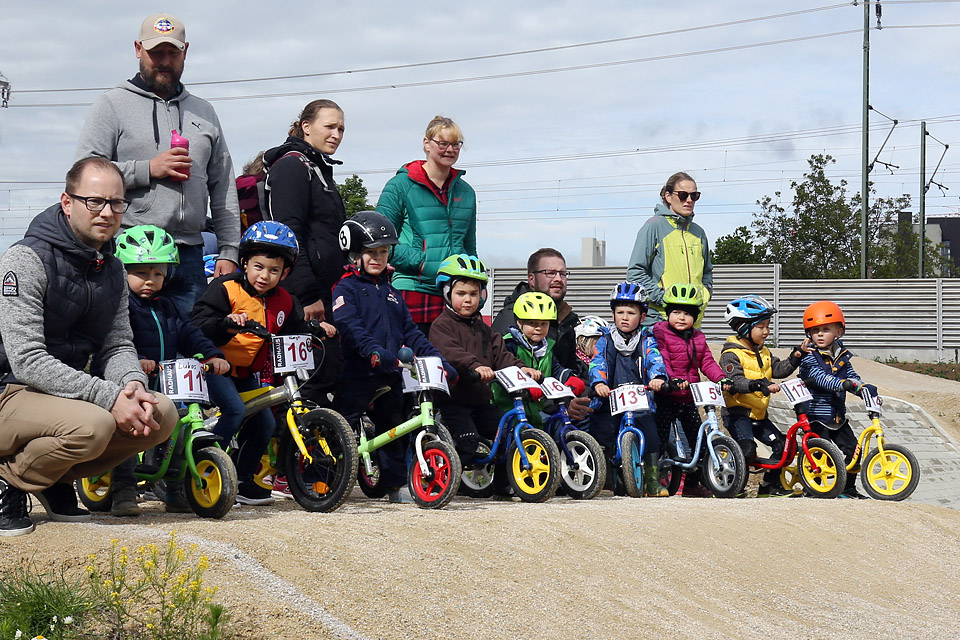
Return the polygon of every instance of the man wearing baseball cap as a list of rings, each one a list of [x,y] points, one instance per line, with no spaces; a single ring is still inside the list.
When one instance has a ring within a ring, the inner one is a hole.
[[[143,20],[134,48],[139,62],[139,73],[98,97],[91,108],[80,135],[77,158],[100,156],[113,161],[122,172],[130,206],[123,220],[123,227],[145,224],[157,225],[172,234],[179,248],[181,261],[163,289],[187,318],[195,301],[207,286],[203,263],[203,240],[201,236],[209,207],[219,248],[216,276],[235,271],[240,237],[240,217],[231,158],[215,111],[209,103],[189,93],[180,81],[189,45],[183,22],[171,14],[158,13]],[[190,147],[181,146],[184,138]]]

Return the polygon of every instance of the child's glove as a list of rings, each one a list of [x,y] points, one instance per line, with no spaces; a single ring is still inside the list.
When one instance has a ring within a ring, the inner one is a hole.
[[[543,399],[543,393],[542,389],[538,388],[530,388],[528,389],[530,397],[533,402],[538,402]]]
[[[769,385],[763,380],[751,380],[748,388],[750,392],[766,392]]]
[[[570,376],[563,384],[572,390],[576,396],[580,396],[585,390],[585,383],[579,378],[575,376]]]
[[[447,375],[448,385],[456,384],[459,378],[459,375],[455,367],[444,361],[443,367]]]
[[[845,379],[842,383],[842,388],[844,391],[853,392],[851,393],[859,394],[862,388],[865,386],[863,382],[858,380],[852,379]]]
[[[397,355],[386,349],[377,349],[371,354],[370,359],[371,368],[375,368],[380,367],[384,369],[395,369],[398,365]]]

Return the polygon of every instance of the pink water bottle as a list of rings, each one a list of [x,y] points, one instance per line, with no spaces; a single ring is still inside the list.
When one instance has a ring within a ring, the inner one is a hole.
[[[189,140],[177,133],[176,130],[171,130],[171,148],[184,148],[189,154]],[[181,180],[187,180],[190,176],[190,168],[187,167],[181,171],[186,174],[187,177]]]

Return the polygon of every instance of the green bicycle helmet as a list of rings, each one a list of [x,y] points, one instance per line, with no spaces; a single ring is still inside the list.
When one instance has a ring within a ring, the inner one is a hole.
[[[466,254],[456,254],[448,257],[442,261],[438,269],[436,279],[436,287],[442,294],[444,298],[448,298],[448,293],[454,281],[466,279],[478,281],[481,285],[481,295],[485,298],[486,285],[488,281],[485,265],[478,257]]]
[[[139,225],[130,228],[121,233],[116,239],[116,256],[124,265],[137,264],[179,264],[179,253],[172,236],[164,230],[154,225]]]
[[[557,311],[556,304],[550,296],[540,292],[527,292],[518,297],[513,307],[513,311],[516,318],[523,320],[534,320],[552,321],[557,319]]]
[[[668,317],[672,310],[678,309],[685,311],[695,318],[699,317],[704,304],[704,297],[700,288],[694,284],[684,283],[677,283],[668,287],[664,293],[663,301],[666,313]]]

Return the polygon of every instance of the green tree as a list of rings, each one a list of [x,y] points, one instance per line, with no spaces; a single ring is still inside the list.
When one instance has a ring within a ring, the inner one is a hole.
[[[711,256],[713,264],[760,264],[765,262],[765,250],[758,245],[752,232],[745,225],[735,229],[733,233],[719,238],[711,252]]]
[[[368,192],[361,179],[355,174],[348,178],[341,184],[337,185],[345,206],[346,214],[348,218],[360,211],[375,210],[374,206],[370,205],[367,201]]]

